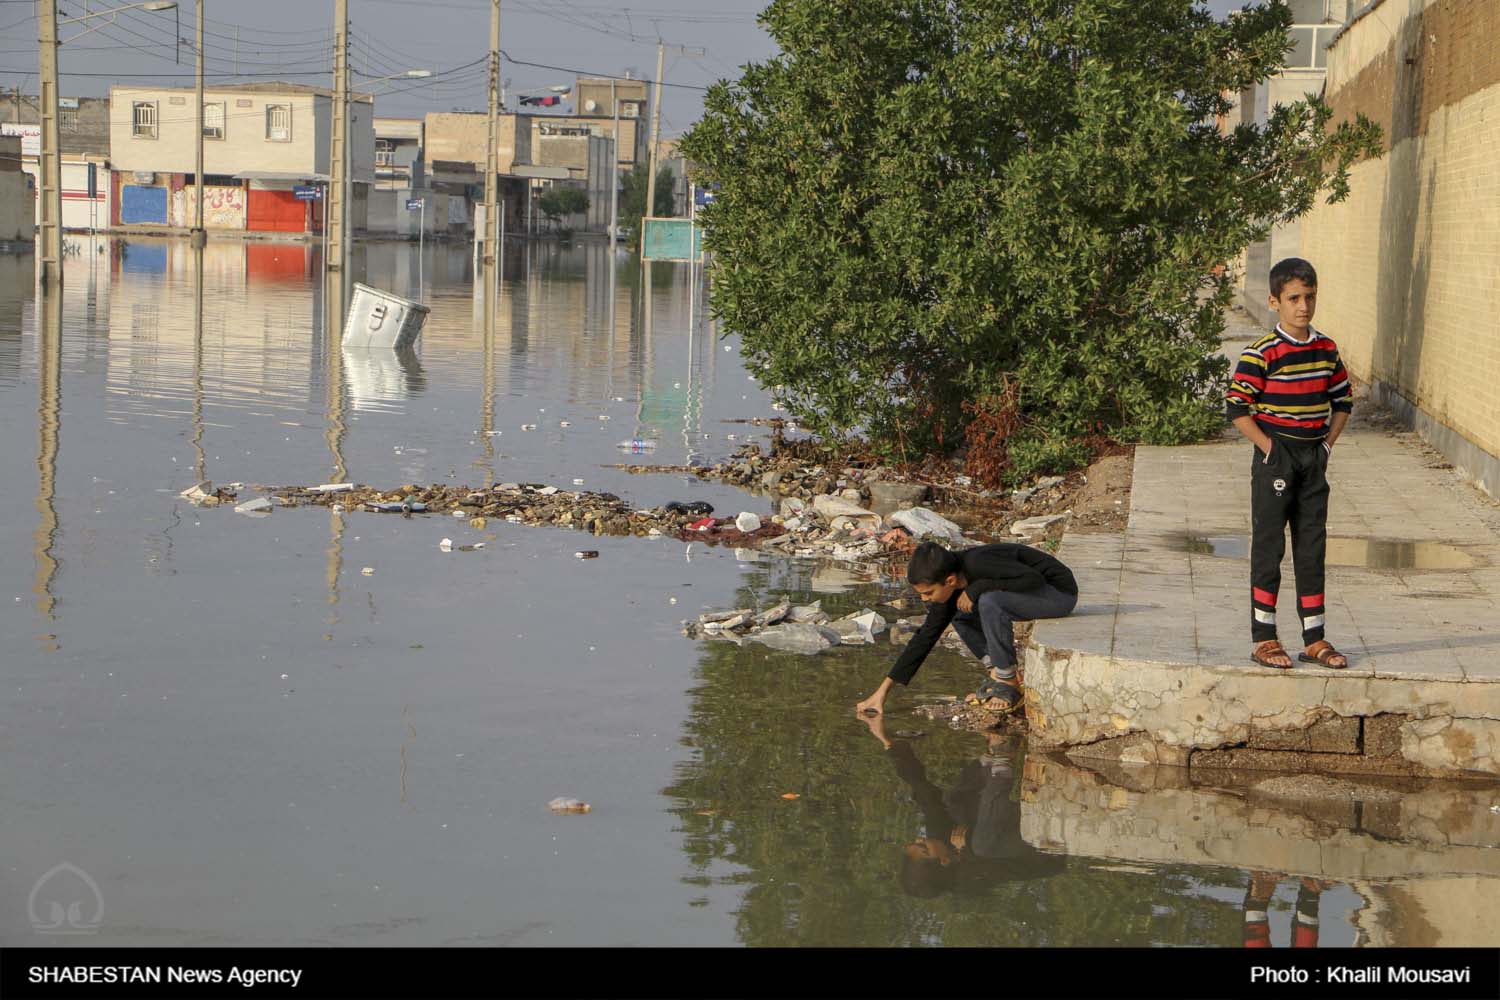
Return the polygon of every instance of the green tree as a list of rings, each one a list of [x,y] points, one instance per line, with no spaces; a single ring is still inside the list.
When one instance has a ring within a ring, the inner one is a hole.
[[[1332,127],[1330,110],[1315,98],[1274,109],[1266,123],[1220,132],[1214,118],[1232,109],[1227,97],[1274,72],[1289,49],[1290,11],[1278,0],[1218,21],[1191,0],[994,0],[976,5],[934,0],[774,0],[760,17],[782,54],[710,89],[703,116],[680,145],[718,197],[701,215],[716,263],[713,306],[726,328],[742,335],[745,357],[806,427],[829,435],[860,432],[888,452],[911,459],[969,437],[995,451],[994,468],[1015,476],[1083,461],[1091,438],[1179,444],[1220,426],[1219,399],[1226,363],[1216,355],[1232,276],[1212,271],[1272,228],[1309,210],[1321,191],[1344,197],[1350,165],[1379,151],[1379,128],[1364,118]]]
[[[621,178],[621,193],[619,207],[619,223],[627,243],[638,245],[641,221],[644,216],[648,187],[649,167],[638,164]],[[674,175],[669,167],[661,167],[658,171],[654,196],[655,208],[652,217],[671,217],[675,216],[673,194]]]
[[[560,219],[566,216],[586,212],[591,204],[585,192],[577,188],[567,187],[550,187],[540,197],[537,205],[555,228]]]

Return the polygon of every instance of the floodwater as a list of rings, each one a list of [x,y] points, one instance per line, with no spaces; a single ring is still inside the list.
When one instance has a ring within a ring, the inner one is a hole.
[[[682,476],[633,476],[603,467],[614,462],[710,463],[758,429],[723,421],[769,414],[769,401],[739,363],[738,345],[703,319],[701,293],[687,265],[659,265],[650,276],[598,245],[509,247],[495,321],[487,333],[466,247],[359,246],[351,276],[432,305],[419,356],[345,354],[325,335],[316,249],[294,244],[215,242],[204,252],[202,324],[197,321],[194,258],[184,242],[84,243],[54,307],[36,298],[30,257],[0,257],[0,625],[5,640],[0,746],[0,944],[663,945],[1239,945],[1248,935],[1246,913],[1268,912],[1271,944],[1290,942],[1297,905],[1321,910],[1321,944],[1485,944],[1500,935],[1500,797],[1489,787],[1245,778],[1231,789],[1166,770],[1085,769],[910,715],[915,697],[967,691],[973,671],[952,652],[936,652],[879,734],[851,713],[892,659],[888,644],[806,657],[683,638],[679,622],[705,609],[820,597],[834,614],[874,604],[895,591],[837,568],[661,539],[588,538],[598,560],[574,560],[580,533],[501,523],[481,533],[458,519],[288,509],[259,519],[187,505],[177,493],[201,478],[251,484],[533,481],[616,492],[645,507],[676,498],[768,513],[770,501]],[[545,803],[561,795],[589,801],[589,814],[551,815]],[[637,438],[659,441],[652,456],[623,454],[615,445]],[[443,553],[440,538],[486,548]]]
[[[1474,568],[1475,556],[1458,546],[1442,542],[1331,536],[1326,539],[1325,562],[1330,565],[1351,566],[1379,570],[1457,570]],[[1243,535],[1212,536],[1190,535],[1183,540],[1187,551],[1226,558],[1249,559],[1250,538]]]

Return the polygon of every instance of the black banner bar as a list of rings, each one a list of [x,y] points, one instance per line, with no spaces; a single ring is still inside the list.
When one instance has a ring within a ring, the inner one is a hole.
[[[1184,949],[1054,949],[990,950],[508,949],[114,948],[60,947],[0,949],[0,995],[9,1000],[37,998],[208,998],[285,997],[381,1000],[392,998],[530,996],[636,998],[715,997],[979,997],[1240,998],[1389,997],[1458,1000],[1500,998],[1500,949],[1327,949],[1305,950]]]

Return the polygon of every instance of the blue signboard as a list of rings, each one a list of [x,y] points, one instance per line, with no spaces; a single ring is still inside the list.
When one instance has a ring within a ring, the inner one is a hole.
[[[695,202],[697,206],[702,207],[712,203],[716,200],[716,193],[713,189],[697,188],[695,192]]]
[[[306,186],[301,185],[293,187],[294,197],[298,200],[308,201],[315,200],[321,200],[323,197],[323,188],[316,186]]]
[[[406,210],[411,211],[417,211],[423,209],[424,203],[424,199],[420,198],[407,199],[405,203]]]

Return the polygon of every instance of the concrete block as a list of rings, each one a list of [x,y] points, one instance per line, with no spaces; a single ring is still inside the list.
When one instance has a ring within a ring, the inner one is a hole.
[[[1362,720],[1364,755],[1371,757],[1388,757],[1398,755],[1401,750],[1401,727],[1410,720],[1407,716],[1396,714],[1383,714],[1367,717]]]

